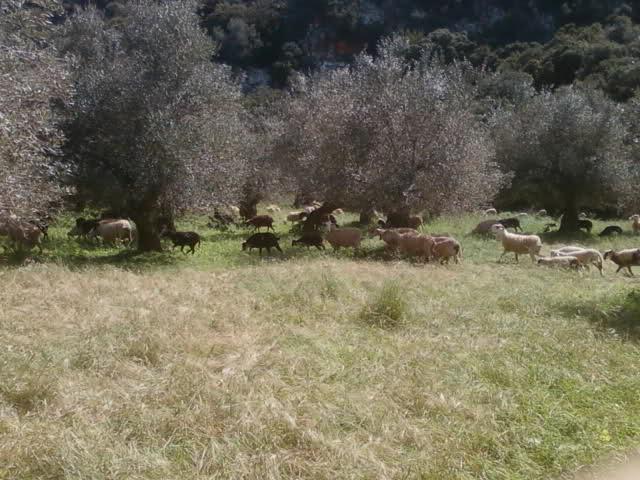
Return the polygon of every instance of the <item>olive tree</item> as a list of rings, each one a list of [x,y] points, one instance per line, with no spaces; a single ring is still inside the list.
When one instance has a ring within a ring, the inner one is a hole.
[[[600,92],[584,91],[569,87],[552,92],[544,91],[509,109],[500,111],[492,120],[498,161],[505,170],[514,172],[514,180],[506,193],[513,201],[517,199],[542,206],[551,211],[558,211],[562,213],[561,231],[568,233],[578,231],[578,214],[581,208],[596,208],[605,202],[615,202],[629,180],[629,155],[624,143],[625,131],[620,106],[607,99]]]
[[[216,47],[199,27],[193,2],[156,2],[149,0],[137,0],[127,4],[118,22],[110,23],[95,9],[89,9],[72,18],[63,41],[65,51],[76,56],[78,67],[75,72],[76,93],[67,130],[66,154],[74,169],[72,181],[81,193],[94,202],[124,212],[136,222],[139,234],[139,249],[144,251],[161,249],[156,220],[160,214],[170,213],[185,207],[194,208],[235,199],[247,162],[259,144],[253,132],[248,129],[240,87],[227,67],[210,61]]]
[[[38,9],[19,0],[5,0],[0,5],[0,210],[9,210],[19,215],[28,215],[33,209],[44,209],[61,194],[58,181],[60,173],[54,161],[62,140],[62,132],[56,126],[58,117],[52,105],[66,101],[70,88],[66,63],[59,59],[51,41],[55,28],[51,22],[51,17],[61,13],[61,3],[53,1],[43,2]]]
[[[480,205],[491,199],[503,181],[503,176],[492,162],[493,146],[486,129],[473,111],[475,92],[467,77],[474,72],[469,65],[456,63],[445,65],[424,55],[409,65],[402,53],[408,46],[402,36],[381,41],[377,58],[360,54],[352,67],[328,71],[298,78],[285,107],[286,127],[276,146],[276,153],[304,190],[333,203],[365,211],[374,207],[407,215],[410,210],[425,210],[432,214],[463,210]]]

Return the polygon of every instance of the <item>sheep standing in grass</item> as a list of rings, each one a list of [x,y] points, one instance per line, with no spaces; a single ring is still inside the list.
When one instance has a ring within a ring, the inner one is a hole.
[[[418,235],[418,232],[414,229],[409,228],[387,229],[383,229],[379,228],[374,230],[370,232],[373,236],[377,236],[383,241],[384,241],[388,250],[392,250],[394,251],[398,249],[398,245],[400,241],[400,236],[404,234],[409,234]]]
[[[628,218],[632,223],[632,229],[634,234],[639,234],[640,232],[640,215],[636,214],[635,214]]]
[[[591,264],[597,267],[602,277],[603,273],[603,266],[604,260],[601,254],[598,250],[579,247],[564,247],[560,249],[551,251],[551,256],[556,258],[565,257],[573,257],[577,259],[578,263],[588,269]]]
[[[535,214],[539,217],[543,217],[547,216],[548,213],[546,209],[541,209]]]
[[[449,264],[449,259],[452,257],[457,265],[461,258],[462,251],[460,243],[452,237],[433,237],[434,243],[431,254],[434,259],[439,260],[441,264],[445,263]]]
[[[415,256],[421,258],[426,262],[431,258],[431,252],[434,244],[432,236],[421,234],[408,233],[400,235],[398,245],[400,252],[410,256]]]
[[[559,256],[555,257],[539,257],[536,263],[540,266],[558,267],[569,268],[574,268],[576,269],[580,267],[580,264],[577,258],[572,256]]]
[[[522,235],[508,232],[502,224],[495,224],[491,227],[491,231],[502,244],[504,250],[499,260],[500,262],[504,255],[511,252],[515,254],[516,263],[518,260],[518,254],[529,254],[534,263],[542,247],[542,242],[539,236],[533,235]]]
[[[489,208],[485,210],[484,210],[483,214],[484,216],[493,215],[497,215],[497,210],[494,208]]]
[[[334,250],[338,250],[342,247],[358,249],[360,245],[362,237],[362,232],[356,228],[336,228],[331,222],[328,225],[329,230],[324,239],[332,246]]]
[[[609,259],[613,262],[618,265],[617,274],[621,269],[626,268],[631,276],[635,276],[634,275],[631,269],[632,266],[640,266],[640,249],[627,249],[620,251],[616,252],[612,250],[609,250],[604,253],[604,260]]]

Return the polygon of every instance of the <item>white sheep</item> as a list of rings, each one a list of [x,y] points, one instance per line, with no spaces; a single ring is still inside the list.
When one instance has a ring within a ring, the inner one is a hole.
[[[634,233],[635,234],[636,234],[640,233],[640,215],[636,214],[635,214],[628,218],[632,223],[632,229]]]
[[[307,212],[303,211],[292,211],[294,212],[289,212],[287,215],[286,220],[293,223],[297,222],[302,221],[308,216]]]
[[[483,214],[484,216],[493,215],[497,215],[497,210],[494,208],[489,208],[485,210],[484,210]]]
[[[516,262],[518,262],[518,254],[529,254],[534,263],[542,247],[542,242],[539,236],[533,235],[522,235],[508,232],[502,224],[495,224],[491,227],[491,231],[502,244],[504,250],[499,260],[500,262],[504,255],[510,252],[515,253]]]
[[[342,215],[344,214],[344,210],[342,208],[338,208],[331,212],[335,215]]]
[[[431,252],[432,257],[437,260],[439,259],[441,264],[445,263],[449,264],[449,259],[452,257],[457,265],[462,257],[462,249],[460,244],[456,239],[449,237],[433,237],[434,243]]]
[[[617,274],[622,268],[627,268],[631,276],[634,276],[630,266],[640,266],[640,249],[627,249],[617,252],[610,250],[606,251],[603,258],[606,260],[608,258],[613,262],[618,265]]]
[[[267,206],[266,210],[270,213],[280,212],[281,211],[280,207],[274,204],[270,204],[272,205]]]
[[[576,247],[564,247],[561,249],[552,251],[552,257],[560,258],[563,257],[575,257],[580,265],[585,267],[588,269],[590,265],[594,265],[599,271],[602,276],[603,274],[603,266],[604,260],[602,255],[598,250]]]
[[[328,228],[329,230],[324,239],[332,246],[334,250],[338,250],[343,247],[359,248],[362,237],[362,232],[356,228],[336,228],[332,223],[328,223]]]
[[[522,213],[518,213],[516,216],[520,218],[528,217],[529,215],[529,214],[525,212],[520,212]]]
[[[560,256],[556,257],[539,257],[536,263],[540,266],[558,267],[569,268],[579,268],[580,264],[577,258],[572,256]]]
[[[547,216],[548,214],[546,209],[540,209],[536,214],[537,216],[542,217]]]

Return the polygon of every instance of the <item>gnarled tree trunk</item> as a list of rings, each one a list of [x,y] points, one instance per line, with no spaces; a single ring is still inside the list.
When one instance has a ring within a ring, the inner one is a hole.
[[[410,209],[407,207],[402,207],[388,213],[387,218],[387,228],[405,228],[410,226],[410,220],[409,222],[410,213]]]
[[[369,225],[371,222],[373,218],[374,213],[374,209],[372,208],[368,208],[360,211],[359,222],[362,225]]]
[[[157,226],[157,218],[152,214],[149,213],[145,215],[139,215],[133,218],[137,228],[137,233],[138,251],[143,252],[162,251],[160,236]]]
[[[561,223],[559,231],[563,233],[575,233],[579,231],[579,227],[578,225],[579,219],[578,208],[575,201],[573,199],[569,199],[566,203],[562,216]]]

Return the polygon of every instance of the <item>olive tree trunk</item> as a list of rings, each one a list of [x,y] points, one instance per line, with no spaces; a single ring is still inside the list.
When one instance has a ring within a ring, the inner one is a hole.
[[[567,201],[566,205],[563,211],[559,232],[570,234],[580,231],[578,225],[579,219],[578,207],[576,206],[576,202],[572,200]]]
[[[158,252],[162,251],[160,236],[160,232],[158,230],[157,220],[153,214],[135,216],[133,219],[136,224],[137,230],[137,237],[138,251],[143,252],[150,252],[154,251]]]

